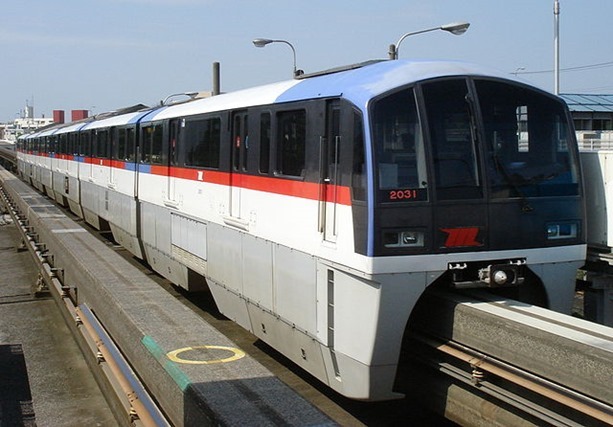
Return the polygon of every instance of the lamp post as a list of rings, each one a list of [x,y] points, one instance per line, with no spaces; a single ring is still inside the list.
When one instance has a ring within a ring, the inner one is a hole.
[[[559,16],[560,12],[559,1],[555,0],[554,3],[554,91],[555,95],[559,95],[560,83],[560,77],[559,54]]]
[[[293,78],[297,77],[296,54],[294,46],[289,42],[285,40],[278,39],[278,40],[271,39],[258,38],[253,40],[253,44],[257,47],[262,48],[269,44],[274,43],[284,43],[288,45],[292,49],[293,55]]]
[[[460,22],[456,23],[452,23],[440,26],[417,31],[411,32],[405,34],[400,38],[396,44],[391,44],[389,48],[389,59],[398,59],[398,51],[400,45],[404,39],[410,36],[438,30],[443,30],[455,35],[460,35],[466,32],[470,25],[470,23],[464,22]]]

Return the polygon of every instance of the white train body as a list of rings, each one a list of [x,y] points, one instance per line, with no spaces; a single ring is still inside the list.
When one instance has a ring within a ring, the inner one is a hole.
[[[365,400],[384,400],[400,396],[393,388],[405,329],[414,305],[429,285],[509,287],[558,311],[571,311],[575,271],[586,257],[583,231],[584,211],[576,147],[565,106],[558,99],[475,66],[462,63],[387,61],[212,97],[55,128],[27,136],[19,142],[19,171],[39,189],[65,204],[98,229],[108,224],[116,240],[176,284],[190,290],[209,288],[220,311],[346,397]],[[45,152],[44,138],[63,135],[81,142],[57,161]],[[461,182],[450,175],[464,163],[440,165],[469,151],[468,174]],[[528,124],[523,131],[490,128],[500,121],[497,115],[515,101],[505,124]],[[514,183],[489,169],[503,161],[525,180]],[[501,148],[504,132],[515,138],[506,157],[487,154]],[[555,117],[558,135],[553,141],[548,116]],[[533,180],[553,167],[555,176],[542,181]],[[501,105],[492,106],[496,91],[501,90]],[[468,149],[454,149],[468,140]]]

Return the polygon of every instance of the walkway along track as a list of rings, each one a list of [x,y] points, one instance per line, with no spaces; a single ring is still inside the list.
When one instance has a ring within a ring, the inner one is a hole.
[[[137,426],[170,426],[168,422],[97,318],[86,304],[78,305],[69,288],[61,282],[62,272],[51,265],[53,258],[43,243],[39,242],[38,235],[28,224],[27,218],[19,212],[17,207],[9,195],[0,187],[0,196],[8,210],[21,235],[24,246],[30,251],[39,270],[38,292],[48,291],[59,304],[65,308],[62,312],[71,327],[84,354],[89,354],[88,362],[107,398],[114,397],[110,403],[120,423]],[[0,174],[7,173],[0,170]]]
[[[518,417],[512,423],[559,425],[564,426],[613,425],[613,329],[604,326],[515,301],[498,299],[489,294],[474,292],[471,296],[442,292],[430,292],[424,298],[413,317],[411,336],[412,356],[459,381],[475,393],[487,396],[487,400],[495,400],[498,407],[506,407]],[[464,407],[447,416],[461,424],[468,424],[491,416],[493,422],[496,414],[486,414],[482,406],[480,414],[471,413]]]

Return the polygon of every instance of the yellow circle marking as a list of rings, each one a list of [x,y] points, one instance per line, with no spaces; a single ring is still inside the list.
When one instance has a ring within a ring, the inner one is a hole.
[[[205,345],[201,346],[187,347],[168,352],[167,357],[174,362],[186,364],[206,364],[224,363],[234,361],[242,358],[246,355],[242,350],[232,347],[209,345]],[[196,350],[197,349],[225,350],[233,353],[233,355],[229,357],[221,359],[205,360],[190,360],[179,357],[179,354],[188,351]]]

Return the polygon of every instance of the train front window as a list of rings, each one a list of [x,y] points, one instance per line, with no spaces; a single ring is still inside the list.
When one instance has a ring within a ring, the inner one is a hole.
[[[483,194],[478,172],[478,159],[476,151],[476,125],[474,113],[471,108],[471,100],[465,79],[455,79],[432,82],[422,85],[428,121],[428,127],[431,144],[436,184],[436,192],[438,200],[451,200],[477,198],[481,198]]]
[[[427,172],[422,133],[413,90],[408,89],[390,95],[378,101],[373,108],[374,127],[373,131],[379,193],[381,201],[402,201],[427,200]]]
[[[517,86],[494,81],[475,81],[480,103],[487,154],[488,178],[493,198],[571,195],[578,194],[577,162],[568,151],[568,144],[571,133],[563,105],[555,98]]]

